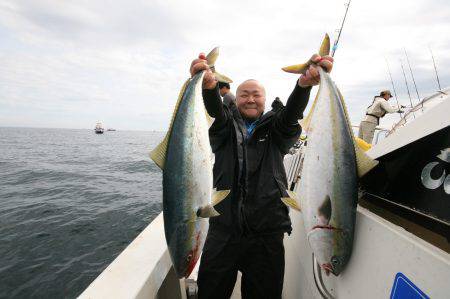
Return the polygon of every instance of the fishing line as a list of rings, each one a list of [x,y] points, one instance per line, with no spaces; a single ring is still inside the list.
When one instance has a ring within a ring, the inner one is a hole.
[[[351,0],[348,3],[344,4],[346,6],[346,10],[342,21],[340,29],[338,29],[338,36],[333,45],[331,53],[331,55],[333,58],[337,49],[340,38],[345,22],[347,15],[351,2]]]

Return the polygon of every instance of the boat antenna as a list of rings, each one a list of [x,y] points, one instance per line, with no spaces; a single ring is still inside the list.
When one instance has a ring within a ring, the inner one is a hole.
[[[433,62],[435,72],[438,85],[440,91],[441,90],[442,90],[439,79],[437,70],[434,57],[433,53],[430,46],[429,47],[429,48]]]
[[[333,45],[331,53],[331,55],[333,58],[337,49],[340,37],[342,33],[343,28],[345,23],[346,17],[350,6],[351,0],[349,0],[349,2],[345,4],[346,8],[345,14],[342,21],[340,29],[338,29],[338,36]]]
[[[407,61],[410,71],[413,82],[415,89],[418,99],[419,103],[420,102],[420,98],[416,84],[412,69],[410,63],[409,58],[405,47],[404,50],[404,51]]]
[[[386,56],[385,59],[389,75],[393,90],[395,99],[398,107],[400,107],[398,100],[398,99],[395,87],[391,73],[388,62]],[[402,120],[402,113],[400,113],[400,117]]]
[[[400,58],[400,62],[402,71],[405,81],[405,83],[406,87],[410,102],[411,108],[412,110],[413,106],[411,96],[409,88],[407,81],[407,80],[403,66],[402,60]],[[415,115],[413,111],[413,115],[415,119]]]

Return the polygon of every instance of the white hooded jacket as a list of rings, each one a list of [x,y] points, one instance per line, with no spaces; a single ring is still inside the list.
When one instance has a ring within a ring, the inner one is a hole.
[[[383,98],[378,96],[379,97],[375,97],[374,101],[371,106],[368,107],[366,112],[366,116],[364,120],[365,121],[377,124],[379,123],[379,118],[383,118],[386,113],[394,113],[399,111],[400,107],[396,106],[391,106],[388,102],[388,101]]]

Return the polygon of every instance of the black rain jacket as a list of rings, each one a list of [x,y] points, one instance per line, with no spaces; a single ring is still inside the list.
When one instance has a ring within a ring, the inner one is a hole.
[[[214,187],[218,190],[231,190],[230,195],[215,207],[220,216],[210,218],[210,229],[219,230],[235,235],[260,235],[283,232],[290,233],[292,229],[287,207],[281,202],[281,197],[287,196],[287,181],[283,161],[284,156],[299,138],[301,130],[298,120],[303,117],[303,112],[308,102],[311,88],[301,88],[297,84],[287,102],[286,107],[280,106],[262,115],[251,136],[247,136],[247,131],[243,120],[235,104],[224,105],[220,99],[218,88],[211,90],[203,90],[203,97],[207,111],[215,120],[209,131],[210,141],[215,160],[213,171]]]

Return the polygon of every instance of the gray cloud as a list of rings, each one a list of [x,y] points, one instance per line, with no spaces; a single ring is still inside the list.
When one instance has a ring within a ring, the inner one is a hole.
[[[166,129],[181,84],[187,78],[190,61],[201,51],[207,51],[217,45],[221,45],[221,55],[217,63],[218,69],[233,78],[237,84],[250,77],[259,79],[266,85],[268,104],[276,96],[287,99],[297,77],[280,71],[281,66],[302,62],[317,50],[324,32],[328,32],[335,38],[334,30],[339,26],[344,9],[343,3],[332,1],[326,3],[327,7],[306,1],[290,1],[281,6],[279,2],[227,1],[226,5],[197,1],[67,1],[11,1],[0,2],[0,32],[2,39],[0,46],[0,125],[75,127],[90,128],[98,119],[116,128],[133,129]],[[450,31],[448,20],[450,11],[442,0],[413,2],[381,0],[377,2],[353,2],[337,53],[335,68],[332,75],[346,98],[353,123],[358,123],[372,97],[382,89],[391,88],[384,60],[388,58],[401,102],[408,101],[398,60],[404,58],[403,47],[407,48],[421,96],[434,92],[436,87],[428,46],[433,47],[443,87],[450,84],[449,64],[446,53],[450,45],[450,37],[441,33]]]
[[[82,43],[84,47],[92,47],[103,48],[113,45],[119,47],[127,47],[151,40],[161,43],[176,40],[182,42],[184,38],[179,26],[179,16],[173,14],[170,7],[167,3],[154,1],[150,2],[100,1],[14,1],[10,7],[8,13],[13,16],[13,20],[9,22],[3,21],[4,25],[14,30],[19,30],[26,36],[34,35],[34,38],[44,41],[48,38],[52,42],[73,44]]]

